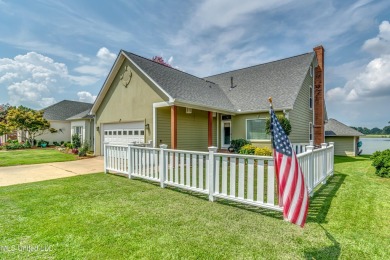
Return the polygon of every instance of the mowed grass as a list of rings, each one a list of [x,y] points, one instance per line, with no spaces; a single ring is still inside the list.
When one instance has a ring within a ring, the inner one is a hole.
[[[0,166],[10,166],[32,164],[46,163],[53,162],[72,161],[78,158],[73,154],[69,154],[63,153],[54,149],[42,148],[38,148],[36,149],[17,150],[7,151],[0,151]]]
[[[168,258],[203,259],[245,259],[249,258],[284,259],[385,259],[389,257],[390,222],[390,180],[377,177],[367,158],[346,158],[336,157],[335,173],[326,186],[321,187],[311,201],[307,224],[303,229],[282,220],[281,213],[224,202],[209,202],[206,197],[169,188],[163,189],[155,184],[102,173],[49,181],[5,187],[0,188],[0,258],[59,259],[117,259],[140,258],[164,259]],[[17,250],[3,250],[12,247]],[[34,246],[42,251],[34,250]]]

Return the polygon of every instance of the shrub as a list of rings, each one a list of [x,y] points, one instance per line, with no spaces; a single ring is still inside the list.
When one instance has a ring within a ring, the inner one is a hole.
[[[270,148],[266,147],[261,147],[263,148],[257,147],[255,150],[254,154],[260,156],[272,156],[272,150]]]
[[[53,141],[53,145],[56,146],[60,146],[60,145],[57,141]]]
[[[245,145],[251,144],[248,140],[244,139],[238,139],[234,140],[231,140],[231,147],[233,148],[234,152],[239,152],[242,146],[243,147]]]
[[[72,136],[72,140],[73,148],[79,148],[81,146],[81,142],[80,135],[78,134],[73,134]]]
[[[78,153],[79,157],[83,156],[87,156],[86,155],[89,149],[89,145],[88,142],[85,141],[83,144],[83,146],[79,149]]]
[[[240,154],[252,155],[256,154],[255,153],[256,146],[255,146],[251,144],[247,144],[243,146],[242,146],[240,150],[239,151]]]
[[[289,119],[282,115],[278,115],[277,118],[284,131],[287,134],[285,135],[290,135],[291,131],[291,125]],[[271,122],[270,118],[267,118],[266,125],[266,132],[267,134],[271,134],[270,127]]]
[[[369,158],[373,161],[372,164],[376,169],[376,174],[381,177],[390,177],[390,149],[388,149],[381,152],[379,151],[377,151]]]
[[[71,149],[73,146],[70,142],[66,142],[65,144],[64,142],[64,146],[67,148]]]
[[[66,142],[63,141],[61,141],[60,144],[62,145]]]

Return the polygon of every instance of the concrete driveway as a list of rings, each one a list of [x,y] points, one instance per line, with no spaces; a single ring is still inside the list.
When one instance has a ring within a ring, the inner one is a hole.
[[[0,186],[7,186],[17,184],[34,182],[80,175],[93,173],[104,172],[104,166],[103,157],[95,157],[93,158],[85,159],[73,161],[49,163],[29,165],[14,166],[4,167],[0,167]]]

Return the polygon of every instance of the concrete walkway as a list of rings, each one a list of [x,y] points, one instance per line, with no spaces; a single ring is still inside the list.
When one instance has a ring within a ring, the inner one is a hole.
[[[4,186],[48,180],[80,175],[94,173],[103,172],[104,164],[103,157],[94,157],[94,158],[78,160],[74,161],[62,162],[49,163],[29,165],[14,166],[4,167],[0,167],[0,186]]]

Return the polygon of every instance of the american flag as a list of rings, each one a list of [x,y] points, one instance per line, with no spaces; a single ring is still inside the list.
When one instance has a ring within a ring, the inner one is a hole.
[[[271,133],[274,152],[275,166],[279,187],[279,205],[283,207],[283,215],[285,220],[303,227],[306,221],[308,209],[309,199],[307,187],[306,187],[303,173],[297,159],[296,155],[288,138],[281,126],[277,118],[273,109],[270,109],[271,121]]]

